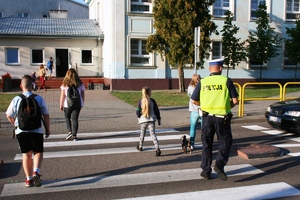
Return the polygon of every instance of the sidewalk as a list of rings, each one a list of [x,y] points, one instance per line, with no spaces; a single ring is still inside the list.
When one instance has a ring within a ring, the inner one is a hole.
[[[79,119],[79,128],[78,135],[85,133],[94,132],[116,131],[129,130],[134,130],[139,129],[138,121],[135,112],[135,107],[128,104],[111,95],[109,90],[86,90],[86,95],[85,106],[82,108]],[[60,134],[67,133],[63,112],[60,111],[59,104],[60,90],[49,90],[45,91],[36,92],[44,98],[48,106],[51,120],[51,134]],[[177,107],[160,107],[160,110],[162,119],[160,128],[166,128],[189,127],[189,117],[188,104],[187,106]],[[238,117],[238,105],[231,110],[234,114],[233,123],[252,120],[265,120],[264,113],[269,105],[274,101],[253,101],[245,103],[244,113],[244,117]],[[0,112],[1,124],[0,134],[11,134],[12,128],[6,119],[5,112]]]

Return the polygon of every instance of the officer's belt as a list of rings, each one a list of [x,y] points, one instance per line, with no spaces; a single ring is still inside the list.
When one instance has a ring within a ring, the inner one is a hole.
[[[225,118],[225,116],[217,115],[215,115],[210,113],[207,115],[212,116],[219,118]]]

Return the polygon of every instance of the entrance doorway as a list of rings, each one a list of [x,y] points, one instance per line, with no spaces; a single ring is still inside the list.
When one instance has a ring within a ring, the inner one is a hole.
[[[64,77],[68,69],[68,49],[56,49],[56,61],[55,59],[56,67],[56,77]]]

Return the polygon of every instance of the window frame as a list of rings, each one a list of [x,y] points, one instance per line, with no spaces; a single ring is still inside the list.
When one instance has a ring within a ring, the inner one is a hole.
[[[292,61],[290,61],[288,57],[284,55],[286,54],[285,41],[283,44],[283,55],[282,53],[283,57],[283,61],[282,64],[283,68],[293,69],[296,68],[297,62],[296,64],[286,64],[286,62],[290,62],[292,63]]]
[[[91,49],[81,49],[80,54],[81,52],[81,58],[80,59],[81,65],[93,65],[93,50]],[[90,59],[92,60],[89,62],[83,62],[83,51],[90,51],[91,55]]]
[[[139,2],[134,2],[131,0],[129,0],[128,3],[128,8],[129,12],[136,13],[153,13],[153,1],[155,0],[146,0],[147,1],[149,2],[143,2],[144,0],[135,0]],[[132,5],[141,6],[149,6],[149,11],[136,10],[132,10]]]
[[[256,70],[260,69],[260,65],[258,64],[251,64],[251,60],[248,56],[247,61],[248,69]],[[263,69],[267,69],[267,63],[263,63],[262,67]]]
[[[31,61],[31,65],[39,65],[44,63],[44,49],[42,48],[35,48],[31,49],[31,56],[30,57]],[[41,57],[41,62],[34,62],[33,55],[34,57],[33,53],[34,55],[33,51],[43,51],[41,53],[42,59]]]
[[[258,19],[254,16],[252,16],[252,13],[255,12],[255,14],[261,1],[265,1],[267,8],[267,13],[270,17],[271,7],[270,9],[271,5],[271,4],[270,0],[256,0],[260,2],[258,3],[257,6],[256,10],[252,9],[252,1],[254,0],[250,0],[249,3],[249,17],[250,21],[255,21]]]
[[[212,40],[211,47],[211,54],[210,58],[211,60],[215,59],[219,59],[223,57],[224,57],[223,54],[222,47],[223,49],[222,42],[219,40],[214,40],[213,42]],[[228,66],[228,65],[223,64],[223,68],[226,68],[227,70]],[[214,55],[214,51],[215,52],[218,52],[218,55]],[[219,43],[218,47],[216,45],[213,44],[215,43]],[[231,66],[229,66],[229,69],[233,69],[233,67]],[[219,49],[216,51],[216,49],[215,51],[216,47]]]
[[[288,0],[285,0],[284,3],[284,17],[283,15],[284,21],[295,22],[296,22],[297,18],[298,20],[300,16],[300,1],[298,0],[299,5],[298,6],[298,12],[294,11],[293,12],[294,5],[296,0],[289,0],[292,1],[291,6],[291,11],[287,11]],[[295,18],[288,18],[287,15],[295,15]]]
[[[215,7],[216,2],[210,7],[210,11],[212,14],[213,18],[225,19],[226,17],[226,11],[231,11],[231,13],[234,13],[235,1],[233,0],[228,0],[228,4],[229,3],[228,7],[221,6],[217,7],[219,10],[224,10],[224,11],[223,15],[215,15],[215,12],[214,12],[216,5]],[[224,5],[224,1],[226,0],[218,0],[221,2],[219,3]]]
[[[128,66],[135,67],[149,67],[153,66],[154,61],[153,60],[153,53],[143,54],[143,47],[142,41],[147,41],[147,37],[131,37],[129,38],[128,49]],[[137,40],[138,42],[138,54],[132,54],[132,40]],[[148,58],[148,63],[134,63],[132,62],[132,58]],[[146,51],[146,47],[144,50],[145,51]]]
[[[11,66],[16,65],[14,66],[19,65],[20,65],[20,48],[16,47],[5,47],[5,64],[8,65],[13,65]],[[9,54],[8,50],[17,50],[17,62],[8,62],[8,52]]]
[[[17,17],[20,18],[30,18],[30,14],[25,12],[21,12],[23,13],[17,13]]]

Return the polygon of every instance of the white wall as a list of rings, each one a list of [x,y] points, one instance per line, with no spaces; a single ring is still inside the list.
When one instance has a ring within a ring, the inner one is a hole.
[[[0,41],[1,44],[0,49],[0,73],[1,75],[9,72],[13,78],[21,78],[25,74],[30,73],[33,71],[37,71],[40,65],[31,65],[31,48],[44,48],[44,64],[46,64],[50,56],[56,59],[55,53],[55,49],[72,49],[72,63],[74,68],[77,62],[78,70],[81,76],[97,76],[97,75],[101,69],[99,69],[98,54],[99,54],[96,40],[88,39],[68,39],[64,40],[50,39],[45,38],[43,39],[32,39],[26,38],[22,39],[8,38],[2,39]],[[20,65],[5,65],[5,47],[15,47],[20,49]],[[91,49],[93,52],[93,64],[81,64],[81,49]],[[55,74],[55,71],[52,73]]]

